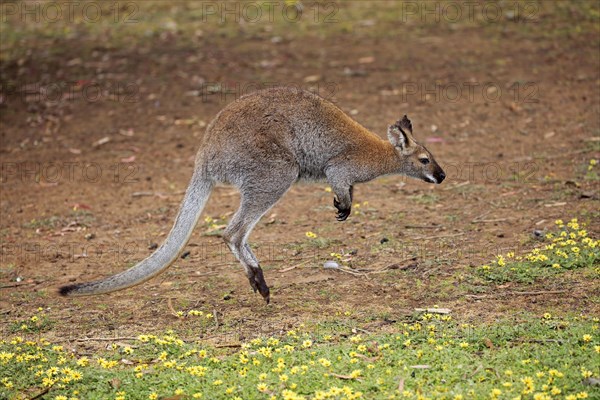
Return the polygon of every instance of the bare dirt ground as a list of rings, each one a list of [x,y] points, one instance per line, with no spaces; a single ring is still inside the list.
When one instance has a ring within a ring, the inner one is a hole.
[[[122,336],[176,329],[188,337],[225,343],[300,326],[334,325],[375,331],[423,306],[447,306],[459,320],[479,322],[501,318],[515,311],[600,314],[599,282],[576,270],[530,284],[490,284],[476,277],[474,268],[508,249],[529,249],[537,244],[532,232],[551,229],[556,218],[586,220],[591,237],[600,235],[598,179],[585,179],[589,160],[600,158],[600,71],[598,7],[593,2],[540,4],[531,18],[506,17],[496,21],[427,22],[418,17],[404,18],[399,3],[340,3],[333,24],[313,19],[295,24],[283,21],[248,23],[201,21],[196,4],[179,3],[142,5],[136,26],[105,27],[73,22],[64,33],[12,19],[3,25],[1,128],[0,240],[3,248],[0,269],[0,333],[8,336],[13,322],[42,306],[55,326],[43,334],[51,340]],[[345,223],[337,222],[327,183],[298,184],[259,222],[251,238],[273,292],[269,307],[252,292],[240,267],[227,252],[217,230],[235,210],[239,199],[231,187],[215,189],[182,259],[161,276],[130,290],[91,298],[60,298],[55,291],[60,285],[95,279],[121,271],[151,253],[170,229],[193,168],[193,158],[207,123],[229,102],[253,89],[275,83],[307,87],[330,99],[366,127],[384,137],[388,125],[406,113],[412,120],[416,138],[427,146],[449,175],[439,187],[393,175],[355,187],[355,211]],[[216,322],[207,326],[192,326],[172,313],[193,308],[216,313]],[[397,265],[383,273],[348,273],[321,268],[332,252],[341,254],[349,269],[373,269]],[[515,293],[551,291],[536,295]]]

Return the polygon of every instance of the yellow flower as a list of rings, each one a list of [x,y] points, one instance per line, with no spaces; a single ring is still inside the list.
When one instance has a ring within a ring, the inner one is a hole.
[[[317,237],[318,236],[314,233],[310,231],[309,231],[305,233],[306,237],[313,239]]]
[[[592,336],[588,334],[584,334],[582,338],[584,342],[588,343],[589,342],[592,340]]]
[[[466,342],[462,342],[458,345],[462,348],[467,348],[469,345],[470,344]]]
[[[351,378],[354,379],[355,379],[361,376],[362,372],[363,371],[359,369],[357,370],[353,370],[350,375]]]
[[[268,386],[264,383],[261,383],[257,384],[257,389],[261,392],[266,392],[268,390]]]
[[[331,366],[331,362],[327,359],[325,358],[321,358],[317,361],[319,361],[319,363],[325,367],[327,367]]]
[[[157,394],[153,392],[154,393],[152,393],[147,397],[151,400],[155,400],[158,399],[158,395]]]
[[[311,340],[305,340],[304,342],[303,340],[302,347],[307,348],[311,347],[313,343]]]

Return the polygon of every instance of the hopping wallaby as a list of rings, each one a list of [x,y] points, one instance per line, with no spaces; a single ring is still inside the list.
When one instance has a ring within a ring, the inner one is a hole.
[[[317,180],[326,179],[335,194],[333,203],[337,211],[337,221],[344,221],[350,214],[354,184],[369,181],[384,174],[400,174],[438,184],[444,180],[445,174],[428,150],[413,139],[411,122],[406,116],[389,127],[387,133],[389,141],[385,141],[352,119],[336,106],[318,95],[298,89],[286,88],[274,88],[251,93],[227,105],[208,126],[195,160],[195,169],[173,226],[166,240],[154,253],[131,268],[113,276],[93,282],[69,285],[60,288],[60,294],[71,296],[92,295],[116,291],[137,285],[155,276],[170,266],[177,258],[188,241],[214,185],[218,183],[229,183],[239,189],[241,195],[239,208],[224,231],[223,239],[244,268],[252,288],[260,293],[268,303],[270,299],[270,292],[257,259],[247,242],[248,236],[261,217],[286,193],[293,183],[301,179]]]

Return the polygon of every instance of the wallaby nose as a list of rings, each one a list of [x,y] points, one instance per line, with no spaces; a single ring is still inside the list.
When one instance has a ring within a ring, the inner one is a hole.
[[[444,179],[445,179],[446,175],[444,172],[442,172],[439,174],[438,185],[440,182],[441,184]]]

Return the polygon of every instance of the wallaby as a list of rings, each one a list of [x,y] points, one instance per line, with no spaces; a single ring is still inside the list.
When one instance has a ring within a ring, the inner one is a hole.
[[[214,185],[219,182],[231,184],[241,191],[240,205],[224,232],[223,239],[244,268],[251,286],[269,303],[270,293],[258,261],[247,242],[248,236],[258,221],[288,190],[294,182],[303,179],[313,180],[326,179],[335,194],[333,203],[337,211],[337,221],[344,221],[350,214],[354,184],[369,181],[384,174],[400,174],[438,184],[444,180],[445,174],[428,150],[413,139],[411,122],[406,116],[389,127],[387,133],[389,141],[385,141],[355,121],[332,103],[317,95],[304,90],[282,87],[258,91],[244,96],[226,106],[208,126],[195,160],[195,169],[174,224],[166,240],[154,253],[128,270],[98,281],[64,286],[59,290],[62,295],[76,296],[108,293],[137,285],[155,276],[170,266],[177,258],[188,241]]]

